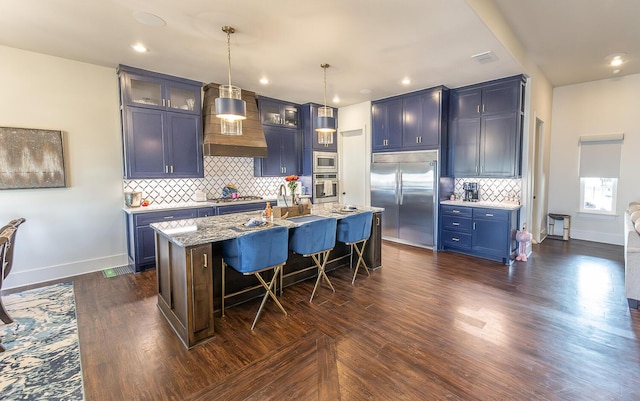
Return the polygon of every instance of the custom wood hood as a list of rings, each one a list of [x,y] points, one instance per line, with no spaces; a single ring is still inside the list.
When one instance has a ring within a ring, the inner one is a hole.
[[[246,103],[247,117],[243,122],[243,134],[240,136],[229,136],[221,134],[220,121],[216,116],[214,100],[218,97],[219,92],[218,90],[219,84],[213,83],[209,83],[204,88],[203,115],[204,141],[203,139],[203,152],[205,156],[263,157],[267,157],[267,146],[258,110],[256,93],[242,89],[242,98]]]

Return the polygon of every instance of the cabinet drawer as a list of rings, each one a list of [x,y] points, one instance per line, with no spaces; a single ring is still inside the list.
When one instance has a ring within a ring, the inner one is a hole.
[[[134,215],[134,221],[136,227],[142,226],[157,222],[173,220],[186,219],[198,217],[197,213],[197,209],[183,209],[181,210],[171,210],[159,212],[155,212],[139,214]]]
[[[442,226],[443,230],[447,230],[459,232],[463,232],[470,233],[472,228],[472,222],[471,218],[457,216],[443,215],[442,220]]]
[[[507,221],[509,217],[509,211],[505,210],[491,209],[481,208],[477,208],[473,210],[473,215],[474,219],[494,220]]]
[[[472,217],[473,212],[471,207],[462,207],[447,205],[441,205],[441,210],[444,216],[445,215],[449,215],[465,217]]]
[[[468,250],[472,249],[471,248],[472,235],[464,233],[442,230],[442,240],[445,247],[450,247]]]

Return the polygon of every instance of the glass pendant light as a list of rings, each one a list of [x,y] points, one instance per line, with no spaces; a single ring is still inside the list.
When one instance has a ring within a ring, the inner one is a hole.
[[[219,85],[219,97],[215,99],[215,103],[216,116],[221,119],[221,133],[224,135],[242,135],[242,120],[246,119],[246,102],[241,99],[241,88],[231,85],[231,62],[230,39],[230,35],[235,32],[235,28],[228,26],[223,26],[221,30],[227,34],[228,60],[228,85]]]
[[[327,107],[326,94],[326,69],[330,67],[330,64],[320,64],[324,71],[324,106],[318,108],[318,115],[316,121],[316,131],[318,134],[318,144],[333,144],[333,134],[336,130],[335,118],[333,116],[333,108]]]

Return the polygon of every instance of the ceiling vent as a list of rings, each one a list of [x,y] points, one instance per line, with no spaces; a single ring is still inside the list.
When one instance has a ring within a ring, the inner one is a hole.
[[[483,64],[489,63],[498,60],[498,57],[491,51],[487,51],[482,53],[480,53],[472,56],[470,57],[478,62],[478,63]]]
[[[203,120],[204,135],[203,152],[205,156],[263,157],[267,157],[267,145],[262,127],[257,105],[257,99],[255,93],[250,91],[242,90],[242,98],[246,103],[246,120],[243,120],[243,134],[239,136],[234,136],[222,135],[221,130],[220,120],[216,115],[214,99],[218,97],[218,92],[219,84],[213,83],[209,83],[204,87]]]

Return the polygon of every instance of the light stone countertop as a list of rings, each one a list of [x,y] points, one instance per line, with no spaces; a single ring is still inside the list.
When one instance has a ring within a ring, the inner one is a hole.
[[[282,219],[276,218],[266,226],[254,227],[246,227],[242,225],[252,219],[260,219],[262,211],[254,211],[252,212],[236,213],[224,215],[154,223],[150,225],[157,232],[176,244],[183,247],[193,246],[235,238],[252,231],[269,228],[273,226],[284,226],[290,228],[294,228],[305,223],[296,222],[296,218],[290,219]],[[335,203],[328,203],[317,205],[312,205],[311,215],[340,219],[350,215],[368,211],[381,212],[384,208],[357,206],[357,211],[349,212],[340,212],[344,205]]]
[[[472,202],[459,200],[453,201],[448,200],[444,200],[439,203],[442,205],[447,205],[463,207],[489,208],[493,209],[516,210],[520,209],[521,205],[516,203],[502,202],[494,202],[484,201]]]
[[[271,199],[265,199],[253,200],[241,200],[225,202],[206,201],[198,202],[194,201],[171,203],[153,203],[148,206],[132,207],[130,208],[126,206],[122,208],[127,214],[136,214],[161,211],[181,209],[199,208],[223,206],[254,203],[269,202],[275,202],[275,198]]]

